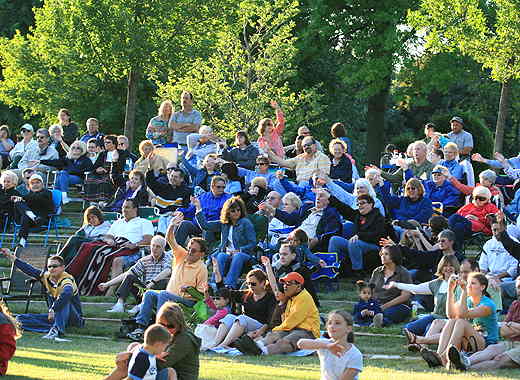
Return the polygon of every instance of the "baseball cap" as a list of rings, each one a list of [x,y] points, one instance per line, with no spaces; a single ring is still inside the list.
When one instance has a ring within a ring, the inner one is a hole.
[[[38,180],[42,182],[43,184],[43,180],[41,176],[41,175],[34,173],[36,174],[34,174],[30,177],[29,182],[32,182],[34,180]]]
[[[291,272],[279,280],[282,282],[295,281],[302,285],[304,284],[304,280],[303,276],[296,272]]]
[[[462,118],[458,116],[455,116],[451,118],[450,122],[455,121],[461,124],[462,125],[464,125],[464,122]]]
[[[433,171],[432,169],[432,174],[436,173],[445,174],[445,171],[443,166],[437,165],[439,166],[434,167]]]
[[[34,168],[26,168],[22,170],[22,174],[24,177],[26,173],[29,172],[35,172]]]
[[[23,124],[20,129],[21,131],[26,130],[32,132],[34,132],[34,129],[32,125],[27,123],[25,124]]]

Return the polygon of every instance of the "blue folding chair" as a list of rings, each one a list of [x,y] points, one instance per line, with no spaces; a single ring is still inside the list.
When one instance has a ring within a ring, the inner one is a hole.
[[[317,285],[321,283],[325,284],[326,291],[335,291],[339,290],[339,285],[337,277],[339,276],[340,262],[338,258],[338,254],[335,252],[328,253],[322,252],[316,252],[315,254],[322,260],[327,264],[323,267],[321,267],[317,270],[311,274],[311,280]],[[321,286],[316,286],[319,288]]]
[[[1,216],[2,224],[2,229],[0,237],[0,248],[2,248],[5,237],[7,233],[7,231],[10,221],[9,215],[6,213],[5,213]]]
[[[56,237],[58,240],[58,230],[57,217],[61,214],[62,198],[62,192],[59,190],[51,190],[52,194],[52,198],[54,206],[54,212],[49,215],[49,220],[46,227],[46,231],[44,241],[44,247],[47,247],[49,235],[51,228],[54,228]],[[11,245],[14,249],[16,242],[17,238],[21,225],[17,223],[13,219],[14,229],[13,236],[13,240]]]

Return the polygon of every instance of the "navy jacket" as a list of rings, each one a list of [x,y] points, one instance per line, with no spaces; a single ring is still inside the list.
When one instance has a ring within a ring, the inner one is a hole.
[[[342,226],[340,214],[338,212],[334,207],[329,206],[324,209],[323,215],[318,223],[316,231],[316,238],[320,240],[325,238],[329,238],[334,235],[340,235],[342,232]],[[301,217],[301,221],[304,221],[309,214],[314,206],[313,204],[308,204],[303,206],[300,210]]]
[[[91,160],[85,155],[81,155],[77,160],[70,159],[65,157],[60,159],[54,160],[42,160],[41,163],[45,165],[53,166],[60,170],[65,170],[69,174],[78,176],[84,179],[84,173],[92,171],[94,166]]]

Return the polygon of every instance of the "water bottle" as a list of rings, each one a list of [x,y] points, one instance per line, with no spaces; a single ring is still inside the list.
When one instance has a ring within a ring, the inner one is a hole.
[[[417,314],[418,308],[417,303],[413,302],[412,305],[412,319],[416,319],[417,318]]]

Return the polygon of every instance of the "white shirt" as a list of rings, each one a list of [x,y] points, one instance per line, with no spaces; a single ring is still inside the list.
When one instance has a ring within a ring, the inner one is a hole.
[[[316,238],[316,233],[318,224],[323,214],[323,210],[318,210],[320,211],[312,211],[310,215],[304,220],[299,228],[305,231],[309,239]]]
[[[483,253],[479,260],[479,265],[481,270],[489,272],[491,275],[495,275],[506,272],[513,278],[516,278],[518,264],[518,260],[511,256],[504,247],[505,246],[494,237],[484,244],[483,249]]]
[[[128,239],[131,243],[136,243],[142,240],[144,235],[154,235],[154,230],[152,222],[148,220],[138,217],[136,217],[127,222],[125,218],[118,219],[114,222],[107,233],[109,235],[116,237],[124,237]]]
[[[316,350],[320,359],[320,365],[321,375],[320,380],[339,380],[345,371],[350,368],[355,369],[361,372],[363,368],[363,358],[361,353],[357,347],[351,344],[351,348],[340,357],[333,354],[327,349],[322,349]],[[319,341],[328,343],[332,343],[333,339],[328,339],[320,338]],[[354,380],[358,380],[359,375],[355,375]]]

